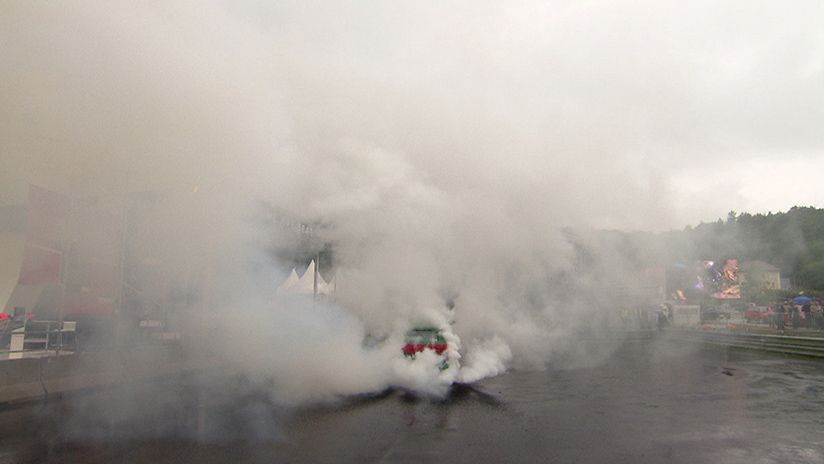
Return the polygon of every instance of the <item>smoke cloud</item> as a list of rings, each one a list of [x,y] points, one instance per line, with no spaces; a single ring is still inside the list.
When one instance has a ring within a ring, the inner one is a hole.
[[[168,275],[208,274],[212,318],[229,333],[222,355],[252,375],[271,380],[279,402],[301,402],[401,385],[438,394],[439,384],[480,379],[512,368],[541,368],[559,356],[599,357],[576,339],[581,332],[601,332],[609,322],[608,288],[632,288],[635,277],[607,245],[583,233],[577,239],[595,251],[607,277],[579,273],[578,254],[566,231],[597,228],[660,230],[764,203],[753,183],[763,182],[773,154],[789,155],[799,165],[824,167],[824,142],[818,124],[824,117],[824,40],[817,20],[824,12],[819,2],[796,2],[791,8],[773,3],[648,2],[632,5],[610,2],[356,2],[330,5],[325,2],[142,2],[138,3],[13,1],[0,5],[0,136],[2,155],[0,193],[3,204],[21,203],[29,181],[76,197],[152,191],[188,192],[186,196],[158,207],[142,238],[162,250]],[[275,299],[274,290],[286,276],[270,250],[290,245],[291,235],[260,225],[260,204],[297,222],[325,224],[315,238],[333,245],[340,278],[336,302],[316,304]],[[419,324],[445,329],[456,368],[438,373],[428,353],[409,363],[399,353],[404,331]],[[812,186],[805,197],[785,197],[786,201],[821,201],[824,191]],[[380,347],[363,347],[368,335],[386,339]],[[739,165],[743,176],[721,176]]]

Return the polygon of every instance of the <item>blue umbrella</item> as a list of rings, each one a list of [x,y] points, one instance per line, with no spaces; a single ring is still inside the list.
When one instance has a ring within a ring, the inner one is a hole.
[[[805,304],[810,303],[814,300],[812,298],[805,296],[798,296],[793,299],[793,303],[802,305]]]

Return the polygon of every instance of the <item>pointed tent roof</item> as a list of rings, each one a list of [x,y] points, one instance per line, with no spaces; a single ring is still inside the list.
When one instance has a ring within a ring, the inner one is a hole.
[[[327,286],[329,290],[329,295],[333,295],[337,293],[338,285],[341,281],[345,282],[345,275],[340,268],[336,268],[332,277],[328,283]]]
[[[329,284],[325,281],[320,273],[318,273],[318,294],[329,295],[330,293]]]
[[[335,292],[335,276],[328,282],[323,283],[322,291],[319,284],[319,293],[329,296],[332,296]],[[321,281],[323,281],[322,279],[321,277]]]
[[[314,294],[314,284],[315,262],[316,261],[312,260],[306,270],[300,278],[298,284],[294,288],[294,293],[305,294]]]
[[[300,278],[294,268],[288,278],[277,290],[277,294],[314,294],[314,287],[315,263],[313,259]],[[334,294],[336,289],[336,280],[338,276],[336,273],[329,282],[326,282],[322,275],[318,272],[317,293],[320,294],[330,296]]]
[[[280,285],[277,289],[278,294],[291,292],[295,286],[299,283],[299,278],[296,272],[295,268],[293,268],[289,276],[286,281]]]

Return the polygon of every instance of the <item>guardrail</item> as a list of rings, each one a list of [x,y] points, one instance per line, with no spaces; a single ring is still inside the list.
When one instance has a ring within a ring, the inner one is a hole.
[[[6,318],[0,328],[0,404],[46,398],[52,395],[111,385],[154,376],[178,375],[191,369],[190,363],[182,358],[183,348],[179,332],[163,331],[163,324],[150,321],[141,321],[138,327],[116,339],[97,340],[92,337],[84,337],[80,347],[76,321],[35,320],[11,321]]]
[[[20,321],[17,325],[11,326],[12,321],[0,321],[0,359],[18,359],[24,357],[45,357],[84,351],[110,350],[114,344],[111,340],[103,341],[93,338],[84,338],[82,347],[77,321],[32,320]],[[181,333],[174,331],[166,331],[162,322],[151,320],[141,320],[139,324],[123,337],[122,344],[129,347],[146,346],[167,343],[178,343],[181,339]]]
[[[681,340],[724,346],[735,348],[756,350],[780,354],[819,358],[824,358],[824,337],[810,337],[726,332],[677,329],[671,329],[666,331]]]
[[[20,327],[13,327],[8,324],[0,330],[0,356],[12,358],[18,358],[28,354],[40,354],[44,356],[53,354],[58,356],[61,351],[75,352],[78,348],[78,340],[75,322],[65,321],[33,320],[25,322]]]
[[[5,404],[44,399],[56,395],[160,377],[183,375],[202,369],[201,365],[188,358],[179,344],[161,344],[152,346],[113,347],[106,351],[69,353],[59,356],[32,357],[3,360],[0,364],[0,408]]]

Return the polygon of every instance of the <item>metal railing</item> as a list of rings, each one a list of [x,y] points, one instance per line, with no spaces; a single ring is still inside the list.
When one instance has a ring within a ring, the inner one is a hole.
[[[17,324],[12,321],[7,321],[0,329],[0,355],[16,355],[40,353],[45,356],[52,354],[59,355],[61,351],[66,352],[72,352],[78,350],[78,340],[75,322],[66,321],[62,322],[50,320],[27,320]]]
[[[671,329],[666,332],[681,340],[724,346],[735,348],[756,350],[780,354],[820,358],[824,358],[824,337],[811,337],[727,332],[717,331],[682,330]]]
[[[24,357],[44,357],[84,351],[99,351],[117,349],[129,349],[166,344],[181,343],[181,333],[167,330],[162,322],[153,320],[143,320],[137,325],[121,333],[116,340],[93,329],[91,333],[81,333],[78,329],[80,323],[72,321],[36,320],[16,321],[0,321],[0,359],[12,359]],[[84,335],[81,345],[81,334]]]

